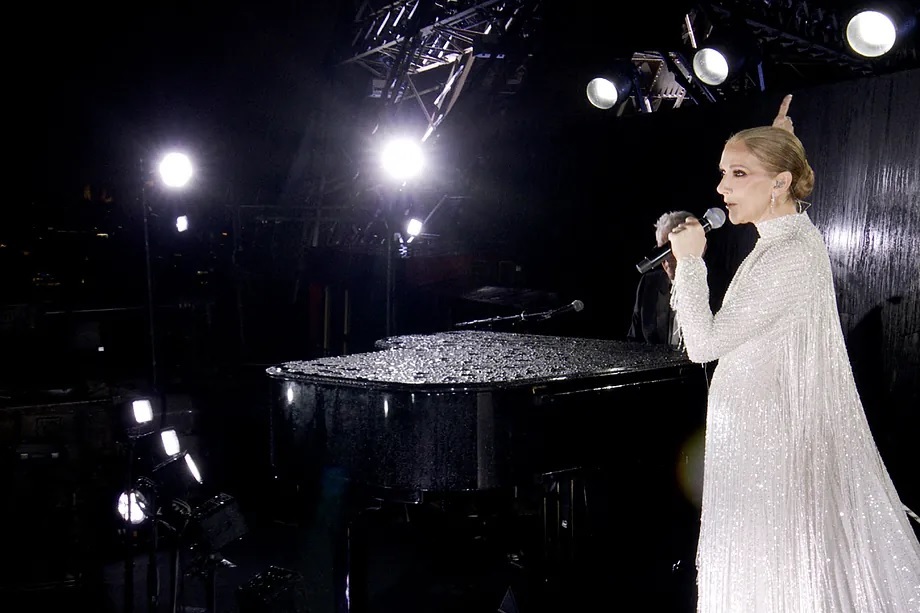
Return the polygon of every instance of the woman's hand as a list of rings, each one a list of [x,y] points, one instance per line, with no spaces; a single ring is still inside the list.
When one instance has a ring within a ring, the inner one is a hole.
[[[772,126],[778,128],[783,129],[794,134],[794,126],[791,118],[787,116],[788,110],[793,96],[789,94],[783,98],[778,112],[772,123]]]
[[[684,257],[689,256],[702,256],[706,246],[706,238],[704,229],[697,219],[693,217],[689,217],[686,221],[678,225],[670,232],[669,237],[672,254],[678,261]]]

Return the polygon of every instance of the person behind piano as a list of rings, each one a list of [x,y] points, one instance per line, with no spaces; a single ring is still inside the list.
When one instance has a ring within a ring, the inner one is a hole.
[[[754,223],[760,236],[754,248],[735,273],[717,313],[713,314],[708,300],[707,269],[702,257],[707,238],[697,219],[690,217],[668,235],[676,261],[672,298],[689,359],[701,363],[718,360],[709,392],[705,439],[703,497],[697,555],[698,612],[705,613],[819,613],[920,611],[920,544],[876,446],[855,385],[840,324],[829,257],[822,236],[805,211],[815,178],[787,112],[792,96],[785,97],[773,125],[743,130],[727,139],[719,165],[722,175],[716,190],[724,199],[732,224]]]
[[[627,334],[627,340],[652,344],[667,344],[674,350],[680,349],[680,339],[673,311],[670,305],[670,289],[674,274],[675,260],[670,254],[661,264],[641,276],[638,282],[630,327]],[[686,211],[670,211],[661,215],[654,225],[655,231],[656,245],[660,247],[665,244],[672,229],[692,215]]]

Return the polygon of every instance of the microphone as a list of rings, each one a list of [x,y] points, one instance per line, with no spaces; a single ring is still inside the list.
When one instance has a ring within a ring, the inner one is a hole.
[[[657,248],[650,256],[645,258],[636,265],[638,271],[644,274],[658,265],[671,254],[671,249],[670,242],[668,242]],[[703,228],[706,233],[713,229],[717,229],[723,225],[726,219],[725,213],[721,208],[713,207],[706,211],[703,217],[699,220]]]
[[[520,317],[522,321],[535,320],[544,320],[559,314],[570,312],[570,311],[579,312],[584,309],[584,303],[580,300],[575,300],[567,305],[548,311],[530,314],[522,313]]]
[[[455,327],[464,327],[488,323],[494,323],[508,321],[544,321],[556,315],[572,311],[578,312],[584,309],[584,303],[580,300],[575,300],[569,304],[552,310],[535,313],[529,313],[523,312],[517,315],[492,317],[490,318],[467,321],[454,324]]]

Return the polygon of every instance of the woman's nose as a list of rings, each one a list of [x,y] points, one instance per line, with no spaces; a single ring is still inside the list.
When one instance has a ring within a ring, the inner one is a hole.
[[[723,177],[718,184],[717,187],[717,192],[723,196],[729,193],[731,191],[725,185],[725,180]]]

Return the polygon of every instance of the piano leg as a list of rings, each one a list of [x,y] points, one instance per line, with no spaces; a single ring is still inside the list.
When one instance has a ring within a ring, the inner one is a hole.
[[[356,504],[352,501],[348,506],[343,524],[336,539],[336,551],[333,572],[335,607],[336,613],[367,613],[369,606],[368,579],[368,535],[367,514],[374,510],[366,505]]]
[[[585,476],[585,470],[578,468],[549,473],[542,475],[543,494],[541,515],[543,532],[543,584],[548,591],[547,597],[562,597],[571,603],[570,597],[564,595],[580,592],[586,579],[582,576],[591,557],[584,549],[591,532]]]

